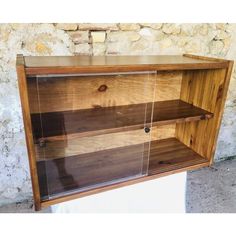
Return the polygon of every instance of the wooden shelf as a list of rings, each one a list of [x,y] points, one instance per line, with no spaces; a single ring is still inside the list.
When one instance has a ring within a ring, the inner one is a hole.
[[[151,143],[151,147],[149,163],[149,169],[148,173],[149,175],[153,175],[162,173],[193,166],[196,165],[207,162],[208,161],[201,156],[185,145],[175,138],[169,138],[167,139],[160,140],[152,142]]]
[[[143,144],[122,147],[122,148],[111,149],[97,152],[47,161],[37,163],[39,178],[41,198],[45,199],[49,196],[53,198],[58,195],[66,193],[70,194],[70,191],[83,191],[88,187],[102,187],[105,183],[114,185],[113,180],[121,179],[125,180],[131,177],[143,178],[143,179],[169,171],[176,172],[180,169],[183,170],[184,168],[189,169],[199,165],[208,165],[209,162],[175,138],[165,139],[151,142],[150,156],[148,176],[141,177],[141,171],[142,165],[140,157]]]
[[[91,109],[87,109],[71,111],[55,112],[36,114],[31,114],[33,130],[36,140],[40,139],[44,141],[51,141],[64,140],[70,138],[77,138],[87,136],[92,136],[96,135],[144,128],[145,125],[150,125],[151,121],[150,121],[153,103],[145,103],[143,104],[137,104],[124,106],[110,107],[102,107]],[[169,101],[154,102],[154,108],[153,119],[152,126],[201,120],[212,118],[214,114],[180,100],[171,100]],[[44,137],[40,136],[43,128]],[[145,124],[145,116],[149,118]],[[41,130],[41,122],[43,127]],[[42,122],[39,121],[41,117]]]

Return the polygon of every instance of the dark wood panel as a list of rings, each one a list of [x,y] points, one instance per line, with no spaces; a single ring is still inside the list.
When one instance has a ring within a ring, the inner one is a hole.
[[[60,196],[55,196],[55,198],[51,198],[50,200],[42,200],[41,205],[43,208],[48,207],[51,205],[56,204],[67,201],[73,200],[79,198],[85,197],[93,194],[97,194],[102,192],[119,188],[147,181],[155,179],[173,174],[178,173],[185,171],[193,170],[209,166],[211,162],[207,161],[202,163],[184,167],[156,174],[144,176],[139,178],[132,179],[122,182],[112,184],[82,192],[74,192],[68,195]]]
[[[208,161],[202,157],[198,154],[175,138],[168,138],[170,139],[165,139],[157,141],[151,142],[151,147],[149,165],[149,169],[148,173],[149,175],[153,175],[174,170],[180,168],[182,168],[199,164],[204,163]]]
[[[150,146],[146,144],[141,144],[106,150],[85,154],[63,158],[45,161],[41,161],[37,163],[40,186],[40,192],[43,199],[49,192],[49,195],[63,193],[64,191],[75,190],[75,189],[79,190],[87,187],[99,185],[102,186],[104,182],[108,182],[115,181],[122,178],[128,178],[131,176],[140,176],[142,172],[143,162],[143,152],[147,159],[147,148]]]
[[[145,127],[144,124],[150,125],[152,109],[152,103],[139,104],[113,107],[100,107],[92,109],[87,109],[71,111],[36,114],[31,115],[34,133],[34,138],[46,141],[52,141],[70,138],[68,135],[71,135],[71,138],[115,132],[131,130]],[[154,102],[153,125],[161,125],[173,123],[192,121],[207,119],[211,118],[214,114],[187,103],[180,100],[171,100],[169,101]],[[40,115],[42,122],[39,122]],[[42,129],[40,128],[42,123]]]
[[[86,187],[91,187],[96,188],[101,187],[107,184],[115,184],[111,182],[107,183],[110,181],[122,178],[141,177],[142,165],[142,150],[144,153],[144,157],[148,152],[148,143],[146,143],[144,147],[142,144],[113,149],[75,156],[47,161],[37,163],[40,186],[41,197],[44,199],[48,197],[48,193],[52,197],[58,197],[57,194],[70,194],[70,191],[86,191]],[[207,163],[208,161],[174,138],[170,138],[151,142],[151,146],[149,168],[148,176],[149,176],[161,173],[167,171],[174,171],[179,169]]]

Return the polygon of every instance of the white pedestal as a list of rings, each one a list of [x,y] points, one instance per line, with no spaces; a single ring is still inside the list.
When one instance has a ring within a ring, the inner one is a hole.
[[[53,213],[185,213],[185,200],[186,178],[186,172],[176,174],[141,183],[105,192],[58,204],[51,207]]]

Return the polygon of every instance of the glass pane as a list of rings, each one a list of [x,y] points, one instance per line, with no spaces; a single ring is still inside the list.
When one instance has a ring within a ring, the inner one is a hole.
[[[73,75],[39,76],[35,78],[28,78],[28,85],[32,124],[33,129],[41,196],[44,200],[77,192],[81,192],[132,179],[141,177],[147,174],[150,141],[151,115],[153,111],[153,105],[155,82],[155,72],[135,72],[131,73],[121,73]]]

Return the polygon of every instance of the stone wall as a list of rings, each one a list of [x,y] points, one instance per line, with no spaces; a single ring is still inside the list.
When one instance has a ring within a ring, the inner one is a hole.
[[[236,24],[181,24],[140,23],[136,24],[0,24],[0,151],[0,205],[16,201],[20,201],[27,198],[31,198],[31,187],[27,157],[18,89],[15,68],[15,59],[17,52],[26,55],[116,55],[120,54],[129,55],[145,55],[176,54],[189,53],[233,59],[236,59]],[[219,160],[236,155],[236,73],[234,72],[230,85],[223,121],[220,132],[215,160]]]

